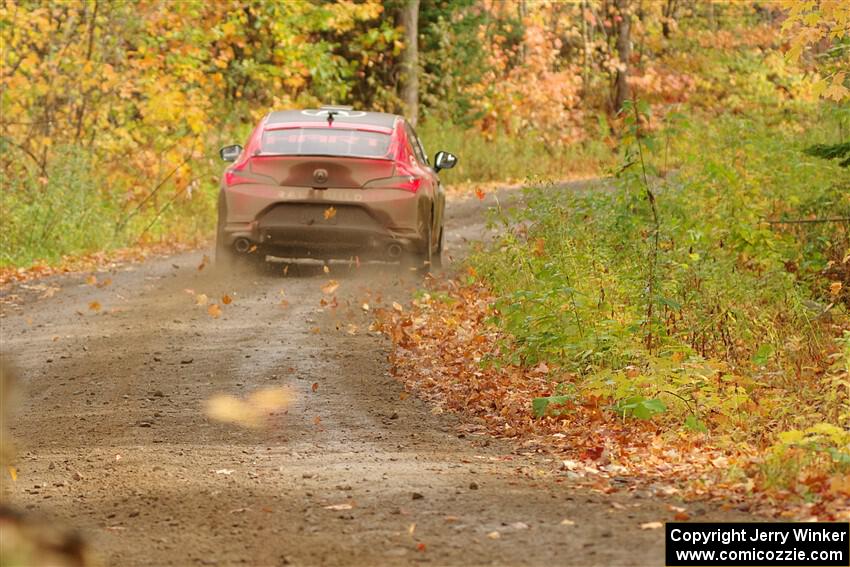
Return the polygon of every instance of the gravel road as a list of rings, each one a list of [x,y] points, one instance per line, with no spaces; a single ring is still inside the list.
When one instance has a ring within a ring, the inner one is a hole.
[[[465,432],[457,416],[434,414],[424,402],[406,396],[388,372],[389,343],[368,328],[375,307],[408,300],[418,280],[389,266],[332,266],[330,275],[313,266],[235,276],[216,276],[210,268],[199,271],[203,251],[159,259],[96,274],[100,288],[84,275],[57,277],[3,291],[2,347],[21,375],[12,432],[17,446],[17,482],[3,470],[2,491],[15,508],[80,530],[105,565],[520,565],[663,565],[663,529],[640,530],[641,523],[670,518],[669,503],[631,491],[606,495],[575,488],[539,457],[521,455],[514,445]],[[286,409],[269,417],[266,427],[250,428],[211,420],[204,411],[208,399],[222,393],[240,397],[270,387],[287,387],[294,397]],[[468,240],[486,237],[484,210],[495,194],[483,201],[453,199],[448,204],[447,245],[449,255],[462,256]],[[214,319],[198,302],[199,293],[221,306],[221,316]],[[336,306],[320,304],[331,297],[320,289],[331,279],[337,279]],[[220,304],[225,293],[233,302]],[[502,202],[514,194],[502,191]],[[713,519],[709,509],[701,519]]]

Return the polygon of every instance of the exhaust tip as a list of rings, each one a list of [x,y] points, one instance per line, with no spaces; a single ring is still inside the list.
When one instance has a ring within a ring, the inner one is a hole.
[[[402,246],[396,243],[392,243],[387,246],[387,253],[388,257],[392,259],[396,259],[400,257],[402,253]]]
[[[251,242],[247,238],[241,237],[234,240],[234,248],[238,253],[243,254],[247,253],[251,246]]]

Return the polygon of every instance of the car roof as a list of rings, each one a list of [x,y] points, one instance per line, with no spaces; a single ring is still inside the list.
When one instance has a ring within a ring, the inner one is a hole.
[[[328,114],[333,113],[333,124],[367,125],[390,129],[394,127],[397,120],[401,120],[402,116],[386,113],[355,110],[349,106],[324,106],[314,109],[274,111],[269,114],[265,126],[271,129],[289,123],[296,123],[300,124],[311,123],[328,125]]]

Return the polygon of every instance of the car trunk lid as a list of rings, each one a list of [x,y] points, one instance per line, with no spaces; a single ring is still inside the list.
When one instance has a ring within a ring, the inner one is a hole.
[[[283,186],[322,188],[326,187],[343,188],[359,188],[370,180],[393,176],[395,171],[394,160],[384,159],[310,156],[271,156],[255,155],[250,158],[246,169],[252,174],[273,179],[276,184]]]

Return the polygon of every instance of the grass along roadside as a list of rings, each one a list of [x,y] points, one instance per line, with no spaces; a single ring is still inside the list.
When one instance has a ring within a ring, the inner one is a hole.
[[[718,497],[747,503],[765,514],[850,518],[850,347],[848,226],[841,223],[787,223],[778,221],[848,216],[850,175],[834,163],[800,157],[805,147],[829,137],[830,115],[806,110],[755,119],[729,115],[694,127],[682,118],[665,130],[647,131],[647,109],[634,107],[622,165],[613,189],[570,194],[547,188],[530,190],[524,210],[495,212],[493,222],[502,228],[498,243],[471,256],[465,274],[435,286],[415,301],[411,312],[388,314],[383,327],[396,343],[395,369],[401,379],[442,407],[464,413],[489,433],[519,439],[607,475],[624,474],[675,483],[692,498]]]

